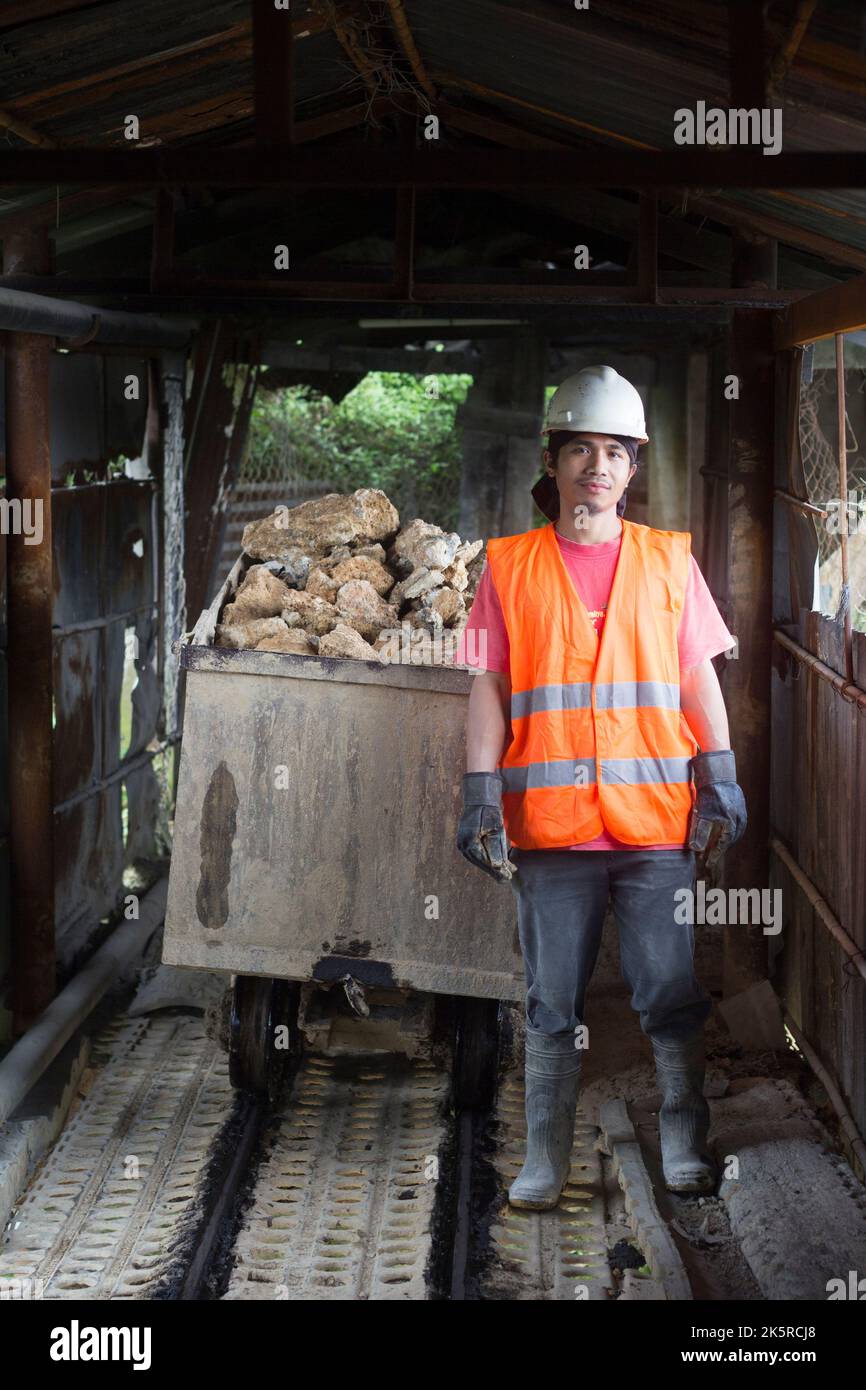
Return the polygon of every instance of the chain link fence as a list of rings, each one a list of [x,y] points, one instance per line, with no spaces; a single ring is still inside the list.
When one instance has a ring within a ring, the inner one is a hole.
[[[849,366],[845,362],[847,498],[841,498],[837,416],[837,374],[834,367],[817,367],[802,381],[800,397],[800,443],[809,502],[827,509],[829,515],[815,519],[818,548],[819,609],[825,616],[836,617],[841,595],[841,533],[843,516],[847,516],[849,577],[852,627],[866,632],[866,368]]]

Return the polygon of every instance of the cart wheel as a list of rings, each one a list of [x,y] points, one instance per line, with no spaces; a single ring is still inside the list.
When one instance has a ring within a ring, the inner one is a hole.
[[[459,997],[454,1001],[456,1018],[453,1087],[456,1107],[462,1110],[489,1109],[494,1101],[498,1060],[499,1006],[496,1000]]]
[[[285,1078],[288,1063],[297,1061],[301,1051],[300,1034],[297,1025],[300,985],[288,981],[263,977],[237,976],[234,986],[230,1035],[229,1068],[231,1083],[235,1088],[251,1092],[260,1097],[275,1099]]]

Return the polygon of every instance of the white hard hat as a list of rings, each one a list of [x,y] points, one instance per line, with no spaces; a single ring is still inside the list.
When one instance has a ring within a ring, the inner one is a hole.
[[[648,442],[643,406],[639,393],[631,383],[609,366],[592,366],[575,373],[560,384],[548,403],[546,422],[541,434],[556,430],[578,431],[634,437],[641,443]]]

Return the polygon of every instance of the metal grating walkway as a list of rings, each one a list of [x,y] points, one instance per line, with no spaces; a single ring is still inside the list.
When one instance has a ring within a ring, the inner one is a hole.
[[[205,1035],[202,1019],[186,1015],[158,1015],[115,1024],[97,1039],[93,1054],[107,1054],[92,1087],[33,1181],[10,1223],[0,1250],[0,1271],[4,1275],[42,1282],[46,1299],[153,1299],[177,1266],[199,1213],[207,1166],[235,1103],[225,1057]]]
[[[526,1141],[523,1076],[512,1073],[501,1081],[494,1132],[498,1144],[493,1162],[503,1188],[502,1201],[490,1231],[490,1259],[486,1273],[482,1276],[480,1290],[483,1299],[570,1300],[605,1301],[612,1296],[613,1284],[606,1253],[605,1210],[600,1152],[594,1146],[599,1131],[583,1119],[580,1104],[576,1114],[574,1144],[569,1178],[557,1208],[546,1213],[510,1208],[504,1195],[525,1160]]]
[[[427,1062],[371,1053],[367,1059],[314,1056],[306,1058],[284,1109],[276,1145],[259,1172],[253,1207],[244,1222],[235,1246],[236,1263],[225,1297],[229,1299],[348,1300],[426,1300],[425,1270],[431,1251],[431,1221],[437,1186],[439,1149],[445,1137],[448,1076]]]

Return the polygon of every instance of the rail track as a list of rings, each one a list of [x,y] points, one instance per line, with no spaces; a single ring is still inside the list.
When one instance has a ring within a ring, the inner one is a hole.
[[[595,1129],[578,1112],[572,1173],[557,1212],[543,1215],[509,1209],[504,1195],[525,1147],[522,1081],[512,1064],[502,1067],[494,1108],[486,1112],[456,1109],[448,1059],[384,1053],[305,1053],[275,1102],[258,1102],[231,1087],[227,1057],[207,1035],[201,1015],[176,1010],[116,1021],[94,1040],[88,1083],[58,1140],[35,1174],[14,1212],[0,1247],[0,1274],[40,1283],[44,1299],[286,1301],[385,1300],[608,1299],[615,1290],[605,1250],[605,1202]]]

